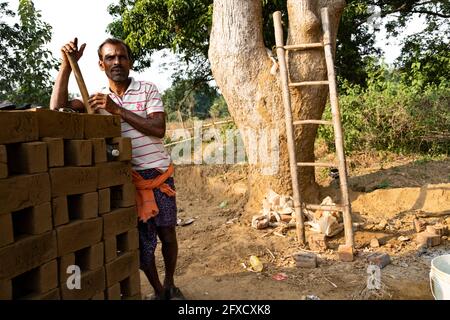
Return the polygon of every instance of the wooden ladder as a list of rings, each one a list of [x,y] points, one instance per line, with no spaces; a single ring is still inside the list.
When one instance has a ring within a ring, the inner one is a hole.
[[[278,59],[280,70],[283,98],[290,167],[292,182],[294,206],[296,218],[297,237],[300,244],[305,244],[305,232],[303,216],[303,208],[313,210],[326,210],[339,211],[343,213],[345,236],[346,245],[353,247],[353,232],[351,214],[351,204],[349,200],[347,181],[347,173],[343,143],[342,127],[341,123],[332,49],[328,10],[326,7],[321,9],[321,13],[323,37],[323,41],[318,43],[311,43],[295,45],[284,45],[282,24],[281,23],[281,12],[278,11],[273,14],[277,52]],[[334,206],[327,206],[303,203],[300,195],[297,170],[297,166],[331,167],[337,167],[339,172],[340,187],[341,195],[341,204]],[[294,125],[311,125],[309,124],[324,125],[332,125],[334,130],[335,144],[338,159],[338,163],[302,162],[297,162],[295,152]],[[319,85],[328,85],[332,115],[332,121],[316,120],[310,120],[292,121],[292,114],[290,92],[290,87],[316,86]],[[311,50],[324,48],[326,64],[327,68],[328,80],[320,81],[307,81],[292,83],[289,78],[285,55],[288,50]]]

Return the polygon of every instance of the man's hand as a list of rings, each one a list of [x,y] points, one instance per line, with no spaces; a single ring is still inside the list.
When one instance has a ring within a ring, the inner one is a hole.
[[[110,95],[99,93],[97,93],[90,96],[89,103],[90,107],[96,112],[97,112],[101,109],[103,109],[114,115],[120,115],[121,111],[120,107],[108,96]]]
[[[70,69],[70,65],[68,60],[66,54],[71,54],[76,60],[77,61],[82,57],[84,50],[86,46],[86,43],[82,44],[80,48],[78,50],[78,39],[74,37],[74,40],[66,44],[61,48],[62,58],[62,66],[65,67],[69,67]]]

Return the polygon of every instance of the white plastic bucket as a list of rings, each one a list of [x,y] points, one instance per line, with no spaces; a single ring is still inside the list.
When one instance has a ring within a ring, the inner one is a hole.
[[[436,257],[431,262],[430,281],[431,291],[433,295],[436,300],[450,300],[450,254]]]

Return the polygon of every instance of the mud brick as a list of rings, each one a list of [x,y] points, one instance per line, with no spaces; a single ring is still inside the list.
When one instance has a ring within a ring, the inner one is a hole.
[[[103,219],[104,225],[103,233],[104,239],[110,238],[119,234],[121,234],[132,229],[136,228],[137,222],[137,215],[135,206],[130,208],[117,209],[107,214],[103,215]]]
[[[22,274],[56,258],[57,250],[56,233],[53,231],[40,235],[27,237],[10,245],[0,249],[0,279],[14,278],[16,276]]]
[[[50,169],[50,173],[52,196],[55,197],[93,192],[97,190],[98,172],[96,167],[65,167],[63,168],[54,168]]]
[[[89,140],[92,142],[93,150],[93,161],[95,164],[100,163],[106,162],[107,160],[107,155],[106,142],[104,138],[93,138]]]
[[[69,196],[68,198],[69,212],[69,216],[71,220],[78,219],[90,219],[98,217],[99,201],[97,192],[90,192],[92,193],[87,193],[79,195]]]
[[[120,283],[116,283],[116,284],[111,286],[106,289],[106,299],[109,300],[121,300],[121,288]]]
[[[136,205],[136,189],[133,183],[127,183],[121,186],[111,187],[111,203],[113,208],[122,208],[134,206]]]
[[[0,214],[16,211],[29,207],[38,205],[50,201],[50,181],[49,176],[46,172],[42,174],[18,176],[0,180]]]
[[[65,224],[69,222],[68,204],[67,197],[65,196],[60,196],[62,197],[57,197],[52,199],[52,206],[53,226],[56,227]]]
[[[105,255],[104,253],[105,260],[105,264],[106,263],[110,262],[117,258],[117,240],[115,236],[112,237],[104,240]]]
[[[62,256],[85,248],[100,242],[102,237],[102,221],[101,217],[96,219],[84,220],[75,221],[63,226],[56,228],[58,245],[58,256]]]
[[[377,252],[368,256],[367,258],[370,264],[372,264],[376,265],[381,269],[391,263],[391,261],[390,256],[386,253]]]
[[[437,224],[435,225],[426,227],[426,232],[427,232],[431,234],[441,236],[439,237],[446,236],[448,232],[448,227],[442,224]]]
[[[426,222],[423,221],[416,218],[413,221],[415,231],[418,233],[424,231],[425,231],[426,226]]]
[[[60,290],[59,288],[55,288],[46,293],[36,294],[26,297],[27,300],[61,300],[60,294]]]
[[[65,140],[64,147],[65,166],[90,166],[92,163],[92,151],[93,149],[91,140]]]
[[[84,124],[82,115],[75,113],[69,113],[56,111],[45,109],[36,109],[35,112],[37,114],[38,122],[39,133],[39,137],[54,137],[68,139],[83,139],[84,129]]]
[[[325,234],[317,233],[313,233],[309,235],[308,240],[310,249],[314,251],[325,251],[328,247],[326,236]]]
[[[76,265],[81,267],[82,271],[89,270],[93,271],[103,266],[104,256],[104,246],[103,241],[99,243],[94,245],[87,248],[81,250],[75,253],[76,261]]]
[[[132,147],[131,138],[127,137],[118,137],[111,139],[111,145],[116,145],[120,153],[118,157],[117,158],[118,161],[131,161],[132,155]]]
[[[416,237],[416,241],[419,245],[423,245],[429,248],[435,246],[440,245],[441,241],[441,237],[438,235],[432,234],[425,231],[425,232],[418,233]]]
[[[108,162],[106,163],[99,164],[95,167],[98,168],[98,189],[102,189],[108,187],[121,185],[132,182],[131,173],[131,165],[127,163],[121,162]]]
[[[12,300],[13,296],[12,288],[12,284],[11,280],[4,280],[0,279],[0,300]]]
[[[48,167],[60,167],[64,166],[64,142],[62,138],[54,138],[47,137],[40,139],[47,144],[47,151]]]
[[[0,112],[0,144],[14,143],[23,142],[34,141],[38,140],[39,135],[38,132],[38,119],[36,114],[32,112],[22,111],[9,111],[7,112]]]
[[[113,261],[105,265],[106,273],[106,283],[108,287],[119,282],[127,278],[131,275],[135,273],[139,270],[139,255],[137,250],[132,252],[126,253],[122,255]]]
[[[79,290],[75,289],[71,290],[67,287],[67,284],[61,284],[61,294],[62,300],[86,300],[90,299],[96,295],[100,291],[105,291],[105,269],[102,267],[97,270],[93,271],[82,272],[81,277],[81,289]]]
[[[120,116],[103,115],[83,114],[84,122],[84,139],[99,138],[106,138],[121,137],[121,129]]]
[[[139,271],[137,271],[124,280],[120,283],[121,287],[121,291],[125,297],[131,297],[136,295],[140,293],[140,275]]]
[[[76,258],[75,253],[69,253],[69,254],[62,256],[58,258],[58,269],[59,277],[58,277],[60,285],[65,285],[70,274],[68,273],[67,272],[69,266],[76,265]]]
[[[11,214],[2,214],[4,215],[0,215],[0,248],[4,246],[14,242],[14,236],[12,220]]]
[[[25,274],[24,281],[27,288],[34,293],[38,293],[40,294],[45,293],[57,287],[58,285],[58,274],[57,261],[53,260]]]
[[[317,266],[317,256],[313,253],[308,253],[300,252],[293,255],[293,256],[296,262],[296,266],[302,268],[316,268]]]
[[[119,235],[116,238],[117,247],[117,251],[122,252],[120,253],[131,251],[133,251],[139,248],[139,239],[138,230],[136,228],[129,230],[129,231]]]
[[[338,250],[338,254],[339,260],[345,262],[349,262],[353,261],[354,255],[352,246],[348,245],[339,245]]]
[[[100,215],[107,213],[111,211],[111,193],[109,188],[105,188],[107,189],[102,189],[98,191],[99,212]]]
[[[51,202],[46,203],[29,208],[24,209],[20,211],[12,213],[12,216],[14,228],[16,230],[22,234],[35,235],[41,234],[51,230],[53,225],[52,220],[52,211]]]
[[[105,294],[102,290],[101,292],[96,293],[90,300],[105,300]]]
[[[0,145],[0,179],[2,179],[8,177],[7,154],[7,150],[5,146],[6,145]]]
[[[7,146],[8,158],[9,159],[8,166],[9,173],[29,174],[45,172],[48,170],[47,155],[47,144],[44,142],[26,142],[28,143],[12,144]]]

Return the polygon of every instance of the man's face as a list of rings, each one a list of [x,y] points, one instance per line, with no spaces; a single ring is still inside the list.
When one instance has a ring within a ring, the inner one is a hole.
[[[99,63],[101,70],[105,72],[108,78],[116,82],[123,82],[128,80],[129,72],[131,68],[131,61],[128,56],[126,48],[120,44],[112,44],[106,43],[102,48],[102,55],[103,59]]]

